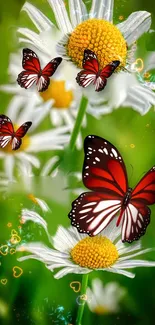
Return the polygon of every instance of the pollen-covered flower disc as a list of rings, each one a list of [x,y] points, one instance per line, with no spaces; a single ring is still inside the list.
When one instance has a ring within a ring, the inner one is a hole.
[[[92,269],[106,268],[111,266],[112,265],[117,261],[118,257],[118,252],[114,244],[108,238],[104,237],[91,237],[93,238],[86,237],[77,243],[71,252],[71,256],[74,262],[82,267],[86,267]]]
[[[53,106],[57,109],[65,109],[63,108],[69,109],[74,98],[73,91],[71,90],[67,90],[65,84],[65,80],[51,80],[48,88],[45,92],[41,93],[40,94],[40,95],[44,101],[47,101],[51,99],[54,101]]]
[[[116,69],[118,70],[126,66],[127,51],[127,47],[126,42],[119,29],[110,22],[100,19],[90,19],[83,22],[77,26],[71,34],[69,38],[68,42],[66,46],[67,52],[68,55],[75,64],[80,68],[82,68],[83,54],[85,49],[89,49],[93,51],[97,56],[99,62],[100,68],[104,68],[109,62],[116,60],[120,60],[120,66]]]

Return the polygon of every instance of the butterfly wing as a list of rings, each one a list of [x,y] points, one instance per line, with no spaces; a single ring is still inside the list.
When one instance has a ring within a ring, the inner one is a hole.
[[[21,72],[18,76],[17,81],[19,85],[23,88],[27,89],[31,87],[33,84],[38,82],[39,76],[39,75],[41,72],[40,62],[38,57],[35,52],[27,48],[24,48],[23,51],[23,57],[22,64],[24,71]]]
[[[85,158],[83,168],[83,184],[89,189],[93,191],[92,193],[84,193],[81,195],[73,202],[72,209],[69,214],[69,218],[72,220],[72,224],[80,231],[84,231],[93,236],[96,235],[103,230],[116,215],[120,211],[123,198],[127,190],[128,186],[126,169],[122,157],[118,151],[111,143],[104,139],[93,135],[91,135],[86,137],[84,144]]]
[[[92,83],[92,82],[95,83],[97,76],[97,74],[99,70],[99,65],[96,54],[92,51],[88,49],[84,51],[83,68],[85,70],[80,71],[77,75],[76,80],[79,85],[85,88],[86,87]]]
[[[86,187],[91,190],[104,193],[106,200],[111,198],[116,199],[124,197],[125,193],[127,192],[128,186],[126,167],[120,154],[116,147],[106,140],[100,137],[92,135],[86,137],[84,144],[84,149],[85,155],[83,169],[83,182]]]
[[[50,79],[49,79],[54,73],[59,65],[62,61],[62,58],[60,57],[56,57],[58,58],[55,58],[48,63],[42,71],[42,73],[39,79],[38,78],[37,87],[39,92],[45,91],[48,87],[50,82]]]
[[[105,67],[103,69],[100,74],[97,78],[95,84],[95,90],[98,92],[104,89],[107,83],[107,80],[106,79],[110,77],[117,67],[119,66],[120,62],[121,61],[113,61]]]
[[[122,227],[122,241],[126,242],[131,242],[138,239],[143,235],[145,234],[146,230],[147,227],[150,222],[150,218],[151,212],[147,205],[151,205],[155,203],[155,166],[153,166],[144,176],[133,190],[130,202],[124,213]]]
[[[20,126],[15,133],[12,143],[12,150],[16,150],[20,148],[22,141],[22,139],[25,135],[30,127],[31,127],[32,123],[33,122],[26,122]]]
[[[147,206],[135,201],[136,202],[131,201],[126,208],[122,216],[122,242],[126,242],[130,243],[138,239],[145,234],[146,230],[147,227],[150,222],[150,217],[151,211]]]
[[[14,130],[12,122],[7,116],[2,114],[1,116],[0,114],[0,147],[3,148],[10,142],[13,136],[14,132]]]
[[[132,193],[132,200],[133,204],[135,201],[141,202],[144,205],[151,205],[155,203],[155,166],[153,166],[144,176],[137,185],[134,189]]]
[[[90,236],[94,236],[101,232],[112,220],[120,210],[121,208],[121,201],[120,199],[116,200],[111,199],[107,200],[104,199],[104,195],[102,193],[92,192],[85,192],[80,195],[72,204],[72,208],[68,216],[71,220],[72,225],[76,227],[78,230],[80,232],[89,234]]]

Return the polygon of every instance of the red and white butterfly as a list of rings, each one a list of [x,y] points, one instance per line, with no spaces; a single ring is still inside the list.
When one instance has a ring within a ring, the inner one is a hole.
[[[25,135],[32,124],[32,122],[27,122],[23,124],[15,131],[11,120],[10,119],[10,118],[5,115],[0,115],[0,147],[2,148],[6,147],[11,141],[12,149],[13,150],[15,150],[19,149],[22,143],[22,139]]]
[[[73,226],[77,227],[78,231],[84,233],[94,236],[98,234],[118,215],[116,226],[121,225],[122,241],[130,243],[135,240],[139,239],[145,232],[150,220],[150,216],[151,212],[147,205],[151,205],[155,203],[155,165],[150,169],[140,181],[137,186],[133,189],[128,186],[128,182],[126,168],[122,158],[116,147],[106,140],[97,136],[91,135],[86,137],[84,144],[85,158],[83,168],[83,182],[86,187],[92,191],[83,193],[72,203],[72,209],[68,215]]]
[[[61,62],[63,58],[59,57],[55,58],[48,63],[44,68],[43,71],[41,68],[39,59],[35,52],[30,49],[24,47],[23,51],[23,55],[22,66],[25,71],[22,71],[18,76],[17,81],[19,85],[23,88],[27,89],[31,87],[34,83],[36,83],[38,91],[40,92],[45,91],[48,87],[50,82],[50,78],[54,73]]]
[[[92,51],[88,49],[84,51],[83,66],[83,70],[78,73],[76,79],[77,83],[84,88],[88,86],[92,83],[95,85],[95,91],[99,92],[100,91],[104,89],[107,83],[107,77],[108,79],[119,65],[120,61],[117,60],[113,61],[106,66],[101,70],[99,68],[99,63],[96,54]]]

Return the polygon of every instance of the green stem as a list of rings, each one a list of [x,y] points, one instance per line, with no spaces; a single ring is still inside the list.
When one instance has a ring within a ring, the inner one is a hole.
[[[80,104],[78,113],[74,127],[72,133],[69,145],[70,150],[73,150],[75,146],[78,135],[81,127],[84,116],[86,111],[88,100],[86,97],[82,96]]]
[[[83,300],[83,303],[80,305],[79,306],[77,315],[76,324],[77,325],[82,325],[81,323],[83,315],[85,303],[86,303],[86,300]],[[88,281],[88,274],[84,274],[82,278],[81,292],[80,295],[81,296],[86,294],[87,285]]]

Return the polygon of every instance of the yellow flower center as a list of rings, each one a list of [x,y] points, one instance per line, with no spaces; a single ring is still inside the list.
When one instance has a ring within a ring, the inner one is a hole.
[[[95,307],[93,311],[95,313],[99,315],[107,314],[110,313],[110,310],[107,308],[103,306],[99,305]]]
[[[72,102],[74,98],[72,90],[67,90],[65,86],[65,82],[64,80],[60,81],[56,80],[52,80],[51,79],[50,84],[47,90],[41,93],[40,94],[40,95],[44,101],[49,101],[47,100],[53,99],[54,101],[53,106],[58,109],[70,108]]]
[[[30,143],[30,138],[27,134],[21,139],[22,141],[22,143],[19,149],[15,150],[12,150],[12,139],[7,145],[7,146],[1,149],[0,150],[2,150],[7,153],[11,154],[15,154],[16,152],[23,151],[29,147]],[[14,130],[16,131],[19,127],[18,125],[14,125]]]
[[[87,237],[78,242],[75,246],[71,251],[71,256],[74,262],[82,267],[85,267],[93,269],[103,268],[107,268],[114,264],[115,262],[118,258],[118,252],[115,246],[108,238],[104,237],[100,237],[96,236],[97,237]]]
[[[125,66],[126,62],[127,52],[127,48],[126,41],[117,27],[111,23],[107,21],[98,19],[90,19],[83,22],[76,27],[69,38],[68,42],[67,47],[68,56],[72,59],[72,61],[76,63],[79,68],[82,68],[83,55],[85,49],[89,49],[93,51],[97,56],[101,69],[111,62],[111,61],[118,60],[121,62],[117,70]]]

